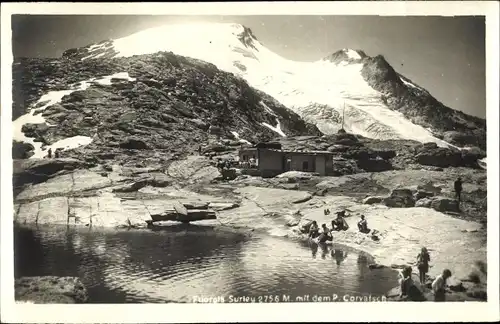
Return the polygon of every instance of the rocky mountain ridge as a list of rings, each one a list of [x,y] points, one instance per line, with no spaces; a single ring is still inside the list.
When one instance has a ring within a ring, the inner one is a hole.
[[[99,60],[115,57],[131,56],[142,53],[156,53],[160,48],[213,63],[221,69],[240,75],[251,85],[272,96],[306,120],[317,125],[324,134],[335,134],[341,126],[337,118],[331,119],[327,117],[341,113],[345,105],[345,124],[348,131],[368,137],[382,139],[406,139],[424,142],[434,141],[441,146],[451,144],[458,147],[475,146],[486,150],[486,120],[448,108],[432,96],[429,92],[395,71],[382,55],[370,56],[361,50],[342,49],[316,62],[304,63],[287,60],[270,51],[261,44],[249,28],[238,24],[184,24],[163,26],[144,31],[116,40],[108,40],[63,52],[63,58],[70,60]],[[169,37],[183,31],[191,40],[188,44]],[[164,37],[153,44],[145,44],[140,40],[146,37],[159,37],[164,32]],[[323,80],[321,84],[317,84],[318,76]]]
[[[317,128],[305,122],[297,115],[263,92],[252,89],[243,79],[218,69],[212,64],[166,52],[156,54],[106,60],[75,61],[71,60],[23,59],[16,62],[13,67],[14,72],[13,91],[14,95],[13,118],[19,117],[29,110],[38,108],[35,104],[43,94],[71,89],[76,90],[62,96],[61,100],[39,112],[49,125],[59,125],[54,127],[43,124],[24,124],[22,131],[27,137],[35,137],[45,145],[50,145],[60,140],[74,136],[86,136],[93,139],[88,149],[107,151],[107,147],[169,150],[178,152],[196,150],[199,145],[207,144],[211,135],[223,135],[235,140],[234,146],[244,142],[258,142],[260,138],[280,137],[279,130],[288,135],[319,135]],[[128,73],[130,80],[112,76],[116,73]],[[79,89],[83,81],[90,85],[84,89]],[[107,82],[95,79],[111,76]]]

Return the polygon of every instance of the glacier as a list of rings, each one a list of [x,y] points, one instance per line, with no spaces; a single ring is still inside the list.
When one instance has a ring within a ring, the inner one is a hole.
[[[389,109],[383,100],[383,95],[368,84],[360,73],[363,65],[360,61],[362,58],[357,51],[346,48],[342,49],[348,59],[337,62],[321,59],[313,62],[300,62],[287,59],[273,52],[260,43],[247,27],[233,23],[178,23],[147,29],[125,37],[113,40],[109,44],[93,45],[89,47],[87,59],[97,50],[110,47],[115,53],[115,57],[126,57],[136,55],[156,53],[160,51],[170,51],[176,54],[202,60],[214,64],[220,69],[242,77],[252,86],[267,93],[298,114],[305,120],[314,124],[325,134],[335,134],[341,127],[339,120],[330,118],[332,114],[344,114],[344,128],[350,132],[377,139],[405,139],[423,142],[434,142],[446,148],[450,144],[434,136],[430,130],[411,122],[399,112]],[[400,78],[407,87],[421,88],[416,85]],[[98,58],[102,53],[95,52],[94,58]],[[321,105],[321,109],[315,109],[314,105]]]

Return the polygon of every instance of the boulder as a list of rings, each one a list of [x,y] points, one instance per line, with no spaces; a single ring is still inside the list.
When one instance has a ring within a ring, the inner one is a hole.
[[[473,167],[478,167],[479,165],[479,160],[480,160],[486,157],[486,152],[477,147],[473,147],[471,148],[462,150],[462,158],[463,164],[464,166]]]
[[[487,301],[487,292],[485,288],[474,288],[472,289],[467,291],[466,294],[469,297],[485,301]]]
[[[125,184],[113,189],[112,192],[117,193],[124,193],[135,192],[148,185],[149,181],[149,179],[141,179],[131,183]]]
[[[208,146],[203,149],[203,153],[214,152],[224,152],[231,151],[232,149],[232,148],[225,145],[219,144],[214,144],[209,146]]]
[[[42,277],[22,277],[15,280],[15,292],[16,300],[30,301],[36,303],[84,303],[88,301],[88,293],[82,282],[77,277],[66,277],[44,276]]]
[[[211,124],[208,128],[209,133],[211,134],[218,135],[222,135],[222,133],[223,133],[221,128],[217,126],[212,125]]]
[[[297,219],[293,218],[291,219],[285,224],[289,227],[293,227],[299,225],[300,221]]]
[[[356,162],[352,160],[342,159],[338,158],[334,158],[333,160],[333,164],[332,165],[333,171],[332,175],[335,176],[340,176],[354,174],[359,172],[360,171],[358,166]]]
[[[430,181],[422,185],[418,185],[417,188],[417,190],[426,192],[430,192],[434,194],[435,195],[440,194],[442,190],[440,187],[434,186],[434,184]]]
[[[368,197],[363,200],[363,204],[376,204],[381,203],[383,199],[382,197],[381,197],[372,196]]]
[[[357,163],[358,167],[368,172],[381,172],[386,171],[394,169],[393,168],[392,164],[388,161],[381,158],[379,159],[374,158],[376,159],[371,158],[373,159],[363,159],[358,161]]]
[[[448,148],[437,147],[431,149],[425,150],[415,156],[416,161],[420,164],[438,167],[458,167],[464,165],[461,152],[459,151]]]
[[[304,219],[304,218],[300,220],[297,226],[298,226],[299,231],[302,233],[309,233],[309,230],[313,222],[313,221],[309,219]]]
[[[459,280],[455,278],[452,277],[447,280],[447,284],[450,290],[456,292],[462,292],[466,290],[462,282]]]
[[[308,180],[312,178],[312,173],[297,171],[289,171],[284,173],[283,173],[276,176],[278,178],[292,179],[293,180],[288,182],[290,183],[294,183],[297,182],[301,180]]]
[[[401,188],[397,188],[392,191],[390,196],[386,198],[381,202],[388,207],[395,207],[399,208],[414,207],[415,205],[415,200],[414,200],[412,191],[409,189]]]
[[[373,263],[375,264],[369,264],[368,266],[370,270],[381,269],[385,268],[387,267],[381,264]]]
[[[428,198],[423,198],[416,201],[415,206],[415,207],[419,207],[430,208],[431,206],[432,200]]]
[[[32,144],[23,142],[13,141],[12,148],[12,158],[15,159],[27,159],[33,155],[34,153],[34,147]]]
[[[434,193],[432,192],[422,191],[418,191],[414,194],[414,198],[416,202],[417,201],[421,199],[426,198],[433,197],[434,195]]]
[[[43,123],[37,124],[32,124],[28,123],[23,125],[21,131],[28,137],[33,137],[35,138],[47,132],[49,128],[47,124]]]
[[[328,191],[328,189],[327,188],[323,188],[323,189],[316,190],[313,194],[315,196],[325,196]]]
[[[136,149],[138,150],[149,149],[149,147],[144,141],[137,139],[131,138],[129,138],[127,139],[119,144],[119,145],[121,148],[130,149]]]
[[[432,199],[431,206],[434,210],[441,212],[458,212],[460,211],[458,201],[453,199],[451,199],[444,197],[434,197],[436,198]]]
[[[88,168],[94,165],[74,159],[62,158],[64,159],[35,159],[13,160],[13,183],[14,187],[20,186],[29,183],[38,183],[46,181],[53,175],[63,170],[70,171],[82,168]]]

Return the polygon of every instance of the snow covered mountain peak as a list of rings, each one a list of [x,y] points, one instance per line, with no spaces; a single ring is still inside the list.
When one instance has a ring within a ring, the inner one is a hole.
[[[308,121],[314,124],[325,134],[335,133],[340,129],[343,115],[344,127],[347,131],[372,138],[385,139],[406,139],[424,142],[434,142],[446,147],[451,143],[462,145],[467,144],[485,146],[485,121],[448,108],[434,98],[424,89],[398,73],[382,55],[368,56],[363,50],[344,48],[316,62],[300,62],[287,59],[275,53],[260,43],[249,28],[236,23],[181,23],[152,28],[115,40],[109,40],[64,52],[62,57],[81,61],[125,57],[162,52],[168,52],[212,63],[218,68],[242,77],[252,86],[270,95]],[[452,141],[444,140],[447,132],[453,132]],[[475,135],[456,137],[456,132]]]
[[[322,61],[328,61],[334,63],[349,62],[347,63],[355,62],[359,62],[363,59],[367,57],[366,53],[364,51],[360,50],[356,50],[348,48],[343,49],[333,53],[328,56],[323,58]]]

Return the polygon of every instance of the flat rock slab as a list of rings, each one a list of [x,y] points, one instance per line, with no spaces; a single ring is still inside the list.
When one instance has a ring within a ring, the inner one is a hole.
[[[363,205],[350,198],[334,197],[327,206],[340,205],[350,210],[356,215],[365,214],[369,228],[378,230],[380,241],[373,241],[370,235],[359,233],[356,225],[360,218],[356,216],[344,218],[351,229],[334,233],[334,242],[345,244],[366,251],[375,257],[378,263],[387,265],[394,264],[415,264],[417,255],[423,246],[427,247],[431,255],[431,267],[428,275],[435,276],[441,273],[443,269],[448,268],[458,277],[466,277],[470,272],[476,260],[486,261],[486,248],[482,243],[482,235],[474,231],[481,229],[481,224],[454,218],[431,209],[423,208],[402,208],[394,209],[379,205]],[[330,215],[325,216],[323,212],[325,207],[302,209],[303,219],[317,220],[318,224],[326,223],[329,228],[334,216]]]
[[[266,206],[287,205],[304,202],[312,198],[312,197],[309,193],[300,191],[293,191],[282,189],[263,188],[259,187],[247,186],[249,187],[239,188],[234,192],[241,195],[246,199],[256,202],[260,206]]]
[[[240,205],[236,203],[207,195],[200,195],[190,191],[170,189],[165,197],[150,199],[123,199],[110,192],[100,192],[97,196],[87,197],[52,197],[33,202],[16,204],[14,220],[19,224],[62,224],[98,227],[147,227],[147,222],[151,220],[153,215],[159,215],[173,211],[177,201],[188,209],[200,209],[209,208],[216,211],[223,210],[229,210]]]
[[[48,303],[84,303],[88,301],[88,293],[82,282],[77,277],[66,277],[44,276],[42,277],[22,277],[15,280],[15,290],[16,300],[26,301],[30,302],[43,304]]]
[[[97,173],[85,170],[78,170],[70,174],[66,174],[54,177],[43,183],[33,185],[22,191],[16,198],[17,201],[42,199],[41,198],[59,195],[63,195],[67,196],[73,193],[85,190],[103,188],[112,184],[111,180],[98,174]]]

